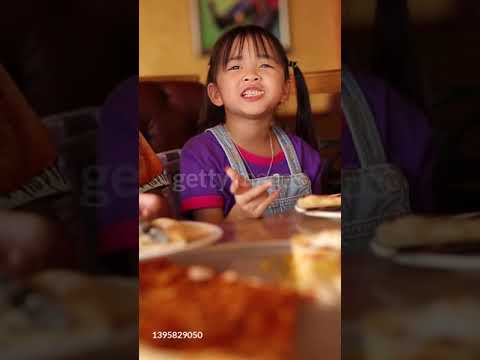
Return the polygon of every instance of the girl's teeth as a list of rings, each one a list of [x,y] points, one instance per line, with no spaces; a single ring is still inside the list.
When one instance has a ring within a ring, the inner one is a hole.
[[[251,97],[259,95],[264,93],[262,92],[264,91],[248,90],[250,91],[245,91],[243,94],[244,97]]]

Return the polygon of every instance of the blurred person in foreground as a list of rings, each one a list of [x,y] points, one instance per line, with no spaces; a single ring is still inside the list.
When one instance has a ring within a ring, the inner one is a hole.
[[[374,234],[376,227],[386,219],[409,214],[413,212],[428,212],[434,210],[434,204],[432,190],[432,176],[433,152],[431,131],[428,122],[422,113],[383,81],[372,76],[351,71],[348,66],[342,65],[342,109],[344,117],[341,145],[342,149],[342,240],[347,248],[366,248],[368,241]]]
[[[138,131],[138,76],[133,76],[120,84],[108,97],[102,109],[99,127],[98,145],[99,151],[98,169],[100,173],[99,194],[97,208],[97,218],[100,234],[98,250],[102,265],[107,270],[132,275],[138,271],[138,223],[140,219],[148,219],[169,215],[169,209],[167,201],[161,194],[161,189],[168,185],[167,179],[163,174],[163,167],[148,143]]]
[[[0,180],[0,271],[10,275],[23,275],[49,267],[74,265],[72,245],[68,240],[61,223],[42,214],[40,205],[53,202],[69,191],[69,186],[57,165],[58,151],[47,129],[41,122],[5,69],[0,64],[0,127],[1,140],[0,145],[0,172],[2,176]]]

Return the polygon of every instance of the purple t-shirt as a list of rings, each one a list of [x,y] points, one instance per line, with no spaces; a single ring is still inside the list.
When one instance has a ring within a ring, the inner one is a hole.
[[[224,170],[230,164],[221,146],[211,132],[205,132],[194,137],[187,142],[182,150],[179,183],[179,190],[181,194],[181,208],[183,212],[206,208],[222,208],[225,216],[235,203],[234,197],[229,191],[231,182]],[[297,136],[289,134],[291,140],[303,171],[312,182],[312,192],[316,194],[320,193],[322,163],[319,153]],[[271,157],[260,156],[249,152],[239,147],[239,151],[256,178],[266,175],[271,161]],[[270,174],[290,175],[285,153],[281,151],[274,156]]]
[[[388,162],[398,166],[403,172],[410,186],[411,207],[415,211],[431,211],[433,207],[432,182],[432,162],[433,156],[430,127],[424,115],[414,106],[406,101],[395,91],[384,82],[375,77],[355,74],[355,78],[361,88],[374,116]],[[342,168],[356,168],[360,167],[358,157],[349,128],[344,121],[342,132]]]

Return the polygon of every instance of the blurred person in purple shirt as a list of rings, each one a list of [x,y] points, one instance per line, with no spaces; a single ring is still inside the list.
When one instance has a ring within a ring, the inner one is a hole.
[[[409,103],[383,81],[372,76],[358,73],[353,74],[346,66],[342,71],[342,108],[344,116],[341,141],[342,153],[342,234],[346,239],[359,238],[371,238],[377,225],[387,218],[404,215],[413,212],[428,212],[434,210],[432,190],[432,172],[433,154],[431,132],[427,119],[416,107]]]
[[[428,121],[423,113],[380,79],[370,75],[360,75],[356,74],[357,80],[362,89],[374,115],[388,161],[400,167],[410,184],[412,211],[424,212],[434,210],[434,203],[432,191],[432,177],[431,170],[433,159],[432,134]],[[343,168],[359,168],[359,161],[357,153],[353,143],[352,135],[344,119],[342,129],[342,156]]]

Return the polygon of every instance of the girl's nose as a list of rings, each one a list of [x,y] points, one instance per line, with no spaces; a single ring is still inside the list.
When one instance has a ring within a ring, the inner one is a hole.
[[[252,81],[258,81],[260,80],[260,76],[259,75],[252,72],[247,74],[243,77],[243,81],[247,81],[245,82]]]

